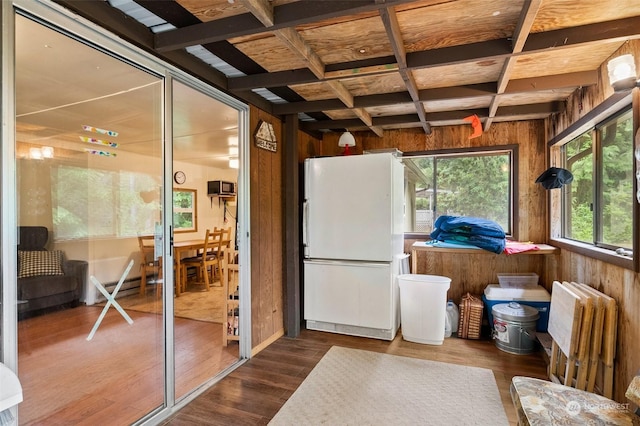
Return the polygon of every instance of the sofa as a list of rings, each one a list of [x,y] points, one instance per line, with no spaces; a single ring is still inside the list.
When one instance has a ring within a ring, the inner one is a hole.
[[[87,279],[88,262],[81,260],[69,260],[65,258],[64,252],[57,250],[47,250],[46,246],[49,239],[49,232],[47,228],[42,226],[20,226],[19,230],[18,251],[18,274],[17,285],[18,311],[21,318],[46,310],[77,306]]]

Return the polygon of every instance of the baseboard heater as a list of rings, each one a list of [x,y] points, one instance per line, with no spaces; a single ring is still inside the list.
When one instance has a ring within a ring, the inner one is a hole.
[[[91,281],[90,277],[95,276],[108,292],[112,293],[126,267],[131,257],[120,256],[93,260],[89,262],[89,270],[84,290],[81,301],[88,305],[92,305],[106,300]],[[134,288],[139,292],[139,287],[140,277],[138,272],[136,277],[128,277],[124,282],[117,296],[118,297],[125,296],[133,293]],[[130,271],[130,275],[139,270],[134,264],[134,268]]]

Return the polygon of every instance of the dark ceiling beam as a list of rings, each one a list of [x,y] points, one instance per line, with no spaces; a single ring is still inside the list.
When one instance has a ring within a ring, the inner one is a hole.
[[[446,87],[427,89],[420,90],[420,100],[424,102],[432,101],[456,99],[460,99],[472,97],[485,96],[491,95],[496,93],[496,85],[495,81],[490,83],[482,83],[469,85]]]
[[[555,112],[561,112],[564,108],[564,102],[555,101],[553,102],[512,106],[507,106],[498,108],[495,118],[506,116],[513,116],[537,114],[547,114]],[[474,109],[434,112],[427,114],[427,119],[432,122],[449,121],[459,121],[466,117],[474,114],[483,119],[487,117],[488,113],[487,108],[481,109]],[[337,130],[348,128],[362,127],[362,122],[358,119],[346,119],[342,120],[332,120],[309,122],[305,122],[301,123],[301,128],[308,130]],[[416,114],[406,114],[401,115],[373,117],[373,126],[390,126],[408,124],[413,124],[420,125],[420,117]]]
[[[337,110],[345,109],[343,103],[337,99],[327,99],[329,100],[307,101],[273,105],[273,113],[277,115],[285,115],[295,113],[302,113]],[[411,96],[406,92],[397,92],[391,93],[354,97],[354,108],[363,108],[393,104],[403,104],[412,102]]]
[[[406,56],[406,51],[399,23],[394,9],[390,7],[379,11],[382,20],[398,65],[398,70],[407,90],[410,95],[417,113],[420,119],[421,124],[426,134],[431,134],[431,129],[427,121],[424,107],[419,98],[419,90],[417,84],[413,75],[407,67]]]
[[[527,78],[510,80],[504,92],[505,94],[518,93],[522,93],[532,91],[551,90],[565,88],[596,85],[598,81],[598,70],[588,70],[590,71],[575,72],[564,74]]]
[[[297,84],[314,83],[320,81],[308,68],[300,69],[275,72],[268,73],[268,72],[240,77],[235,77],[229,78],[229,88],[233,90],[242,90],[256,88],[266,88],[288,86]]]
[[[483,60],[507,58],[512,52],[509,38],[480,42],[423,51],[413,52],[407,54],[407,64],[410,69],[418,69]]]
[[[536,16],[541,6],[542,0],[525,0],[521,13],[512,37],[512,53],[516,54],[521,52],[527,39]],[[484,123],[484,131],[487,131],[491,125],[502,98],[500,95],[504,92],[511,78],[512,73],[517,61],[516,56],[510,56],[505,59],[497,84],[497,91],[490,104],[488,116]]]
[[[118,34],[133,44],[149,52],[155,53],[153,48],[154,44],[153,34],[143,25],[134,19],[129,17],[118,9],[110,6],[107,2],[98,0],[77,1],[71,0],[52,0],[56,3],[93,22],[99,22],[99,25],[113,32]]]
[[[330,100],[307,101],[289,103],[285,103],[274,105],[273,112],[277,115],[286,115],[296,113],[304,113],[326,111],[345,109],[344,103],[338,99],[328,99]]]
[[[497,110],[495,117],[506,116],[530,115],[533,114],[549,114],[564,111],[565,107],[565,103],[561,101],[553,101],[551,102],[510,106],[500,106]]]
[[[579,26],[551,31],[530,34],[523,48],[523,52],[530,53],[534,51],[555,48],[606,41],[626,40],[630,38],[635,39],[640,38],[640,34],[637,29],[640,28],[640,16]]]
[[[335,0],[331,1],[307,1],[288,3],[273,8],[274,24],[266,28],[252,13],[247,13],[230,17],[202,23],[156,34],[154,45],[157,50],[162,52],[179,49],[189,46],[219,41],[235,37],[257,34],[290,27],[317,22],[323,20],[358,14],[364,12],[376,11],[382,8],[390,7],[412,2],[416,0],[388,0],[380,4],[372,0]]]

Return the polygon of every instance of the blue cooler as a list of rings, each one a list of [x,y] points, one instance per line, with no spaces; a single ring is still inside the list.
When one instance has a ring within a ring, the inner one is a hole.
[[[490,284],[485,289],[482,299],[486,307],[490,327],[493,327],[493,320],[492,307],[497,304],[516,301],[522,305],[526,305],[536,308],[539,313],[539,317],[536,323],[536,331],[541,332],[547,332],[551,297],[547,290],[543,286],[538,286],[530,288],[505,288],[501,287],[497,284]]]

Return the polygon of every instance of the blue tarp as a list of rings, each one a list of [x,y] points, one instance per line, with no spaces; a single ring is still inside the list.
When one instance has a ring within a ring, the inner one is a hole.
[[[431,232],[430,237],[435,240],[454,243],[463,243],[472,245],[499,254],[504,251],[506,244],[505,233],[501,226],[495,222],[490,220],[476,217],[456,216],[451,216],[443,215],[438,218],[434,225],[435,229]]]

